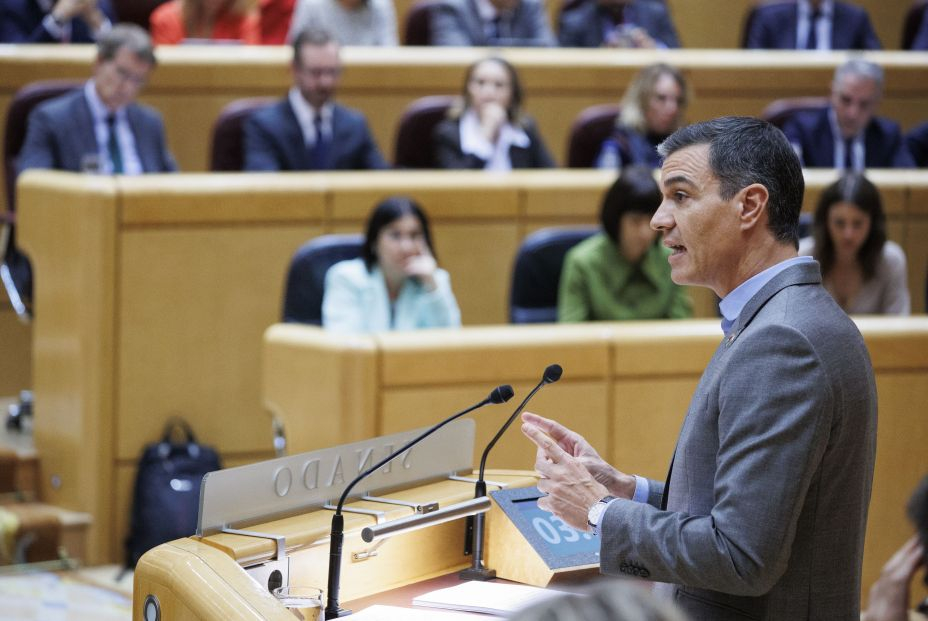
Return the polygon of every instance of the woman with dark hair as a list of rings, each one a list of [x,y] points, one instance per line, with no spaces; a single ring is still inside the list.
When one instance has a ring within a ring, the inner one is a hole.
[[[683,124],[683,118],[690,98],[688,85],[681,71],[675,67],[664,63],[658,63],[643,68],[628,86],[621,102],[621,110],[612,134],[604,140],[596,161],[596,167],[612,169],[633,164],[642,164],[655,168],[661,167],[661,161],[656,149],[659,144]]]
[[[843,176],[823,192],[815,212],[813,228],[814,237],[800,240],[799,255],[812,255],[820,264],[824,285],[842,308],[850,314],[886,314],[909,315],[911,307],[907,281],[905,254],[899,245],[886,239],[885,215],[877,188],[860,173],[851,173]]]
[[[549,168],[555,165],[532,120],[521,113],[523,91],[515,68],[502,58],[492,57],[476,62],[467,69],[462,95],[462,103],[451,110],[448,118],[437,125],[433,133],[433,151],[438,167],[449,169],[472,169],[505,170],[521,168]]]
[[[668,257],[670,250],[659,243],[656,231],[651,228],[650,221],[663,199],[650,169],[644,166],[633,166],[625,169],[607,192],[602,203],[600,216],[602,231],[572,248],[566,256],[559,287],[558,306],[558,320],[564,322],[641,319],[685,318],[692,316],[692,305],[684,289],[671,281]]]
[[[425,328],[456,327],[460,325],[460,312],[452,292],[448,272],[438,268],[427,217],[417,203],[406,197],[390,197],[378,204],[369,217],[361,258],[337,263],[326,274],[322,311],[323,327],[334,331],[360,333]]]

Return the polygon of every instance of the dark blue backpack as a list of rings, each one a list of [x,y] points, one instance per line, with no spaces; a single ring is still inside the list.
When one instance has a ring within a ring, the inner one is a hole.
[[[129,534],[126,540],[126,566],[133,569],[140,557],[148,550],[162,543],[195,534],[199,505],[200,486],[205,473],[221,469],[219,457],[214,449],[197,443],[189,424],[181,418],[172,418],[167,423],[161,441],[146,446],[139,461],[134,490]],[[184,441],[175,442],[176,431]]]

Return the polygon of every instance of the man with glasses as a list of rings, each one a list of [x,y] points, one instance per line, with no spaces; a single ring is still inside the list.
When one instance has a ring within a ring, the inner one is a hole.
[[[174,171],[177,165],[167,147],[162,119],[155,110],[135,102],[156,64],[152,43],[147,33],[139,27],[131,24],[118,24],[99,38],[93,76],[83,87],[39,105],[29,116],[27,133],[18,164],[18,170],[41,168],[128,175]]]
[[[311,26],[297,35],[293,43],[293,59],[291,67],[294,84],[285,98],[252,114],[244,123],[244,169],[251,171],[344,170],[382,169],[387,167],[371,134],[364,116],[359,112],[333,102],[341,71],[338,44],[328,32]]]

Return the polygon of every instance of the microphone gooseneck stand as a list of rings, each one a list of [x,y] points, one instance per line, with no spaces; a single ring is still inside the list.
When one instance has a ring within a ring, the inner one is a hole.
[[[475,499],[487,495],[486,484],[484,476],[487,457],[490,451],[523,410],[529,401],[544,385],[558,381],[562,374],[562,367],[556,363],[546,367],[541,380],[523,400],[488,444],[482,455],[480,464],[478,477],[475,487]],[[496,578],[495,570],[486,568],[483,561],[485,514],[481,513],[473,516],[472,541],[472,566],[459,572],[459,577],[463,580],[475,580],[486,581]]]
[[[510,385],[501,385],[496,388],[482,401],[453,415],[427,430],[354,478],[344,489],[337,504],[332,520],[328,573],[327,602],[325,613],[325,620],[351,615],[350,611],[339,608],[340,567],[344,536],[344,519],[342,511],[345,502],[350,492],[356,484],[407,450],[444,426],[460,417],[486,405],[503,403],[511,399],[514,393]]]

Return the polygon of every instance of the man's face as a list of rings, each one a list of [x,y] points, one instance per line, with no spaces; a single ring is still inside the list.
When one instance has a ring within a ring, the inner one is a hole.
[[[663,243],[674,252],[669,258],[672,280],[678,284],[707,286],[722,298],[737,285],[738,269],[741,250],[738,203],[740,192],[727,202],[719,196],[719,181],[709,168],[709,145],[703,144],[684,148],[671,154],[663,163],[661,177],[663,200],[651,221],[651,227],[663,233]]]
[[[851,138],[859,134],[867,126],[875,112],[880,99],[880,93],[876,83],[873,79],[864,76],[849,74],[832,83],[831,103],[835,111],[839,128],[843,138]]]
[[[292,70],[294,82],[307,102],[315,109],[319,109],[327,102],[334,98],[341,70],[338,46],[332,42],[322,46],[307,44],[301,46],[298,56],[298,61],[292,65]]]
[[[146,83],[153,67],[150,63],[140,58],[127,48],[120,48],[112,59],[106,60],[98,59],[95,65],[94,74],[94,80],[97,93],[105,106],[111,110],[115,110],[135,101],[139,93]]]

